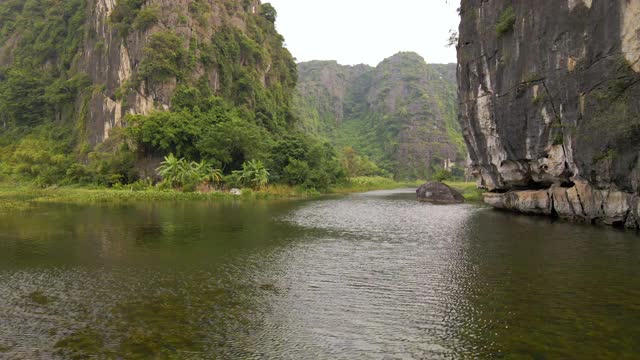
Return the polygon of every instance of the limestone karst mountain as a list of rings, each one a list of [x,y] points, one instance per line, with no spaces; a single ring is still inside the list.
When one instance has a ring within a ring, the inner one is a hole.
[[[640,226],[639,190],[640,178],[640,48],[640,0],[595,1],[590,0],[518,2],[500,0],[487,2],[462,0],[458,51],[459,71],[460,119],[470,156],[472,170],[478,177],[480,186],[495,192],[516,191],[506,194],[495,194],[488,198],[491,205],[525,212],[547,214],[590,222],[611,224],[636,228]]]
[[[389,172],[400,178],[423,178],[431,175],[436,168],[451,167],[455,164],[464,165],[465,151],[456,117],[455,78],[455,64],[437,65],[428,64],[418,54],[406,52],[397,54],[383,61],[376,68],[365,65],[343,66],[333,61],[313,61],[299,64],[299,80],[294,108],[305,131],[326,137],[339,146],[350,146],[363,155],[367,156]]]

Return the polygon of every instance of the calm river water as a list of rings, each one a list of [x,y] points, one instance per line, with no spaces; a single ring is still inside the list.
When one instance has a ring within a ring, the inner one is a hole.
[[[640,358],[640,236],[634,233],[497,212],[478,205],[437,206],[416,202],[412,190],[397,190],[302,201],[210,202],[141,204],[126,206],[47,206],[27,214],[0,215],[0,358],[15,359],[84,358],[90,356],[107,359],[200,359],[223,358],[350,359],[481,358],[554,359],[558,358],[605,359]]]

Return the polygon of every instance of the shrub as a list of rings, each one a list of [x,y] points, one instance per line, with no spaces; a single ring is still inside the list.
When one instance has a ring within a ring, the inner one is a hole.
[[[441,182],[453,179],[453,174],[449,171],[445,169],[441,168],[436,171],[432,177],[432,180],[440,182]]]
[[[174,188],[181,188],[186,191],[193,191],[199,185],[203,184],[212,185],[219,184],[222,180],[222,171],[218,169],[214,169],[210,164],[205,161],[195,162],[189,162],[184,158],[178,158],[171,154],[166,156],[157,171],[158,175],[162,177],[162,184]]]
[[[110,20],[114,28],[120,36],[127,37],[130,32],[140,10],[146,0],[118,0],[110,16]]]
[[[149,29],[153,26],[159,21],[160,15],[160,9],[155,6],[149,6],[139,11],[132,25],[135,30],[141,31],[145,31]]]
[[[124,129],[112,129],[109,138],[105,141],[97,146],[88,156],[89,161],[88,168],[94,176],[93,182],[101,185],[110,186],[129,183],[137,180],[137,174],[135,170],[136,157],[133,148],[130,147],[129,140]]]
[[[240,174],[240,179],[243,184],[250,186],[254,189],[258,190],[261,189],[268,184],[269,180],[269,173],[261,161],[251,160],[244,163],[243,168]]]
[[[302,160],[290,159],[288,165],[284,169],[282,176],[283,181],[290,185],[296,185],[305,184],[309,177],[310,171],[308,163]]]
[[[77,163],[75,163],[68,168],[66,172],[66,178],[71,182],[77,184],[88,184],[94,182],[94,175],[92,171],[85,165]]]
[[[275,8],[269,3],[266,3],[261,5],[260,10],[260,14],[266,19],[272,23],[275,23],[277,19],[277,12]]]
[[[514,27],[516,20],[516,16],[513,8],[514,7],[510,6],[504,10],[501,14],[495,27],[497,35],[500,37],[512,31]]]
[[[161,82],[169,79],[173,77],[181,78],[188,59],[187,52],[184,46],[184,42],[182,38],[173,32],[169,31],[163,31],[152,35],[144,49],[144,58],[141,63],[139,69],[139,75],[145,80],[149,82]]]
[[[232,173],[227,175],[223,176],[223,183],[227,186],[233,188],[241,187],[242,186],[242,182],[241,177],[242,175],[240,171],[233,171]]]
[[[164,160],[157,169],[158,176],[161,176],[163,182],[173,188],[178,188],[184,185],[189,179],[191,170],[188,162],[183,158],[178,159],[172,153],[164,158]]]
[[[11,166],[13,174],[26,180],[33,180],[36,185],[43,187],[62,184],[65,180],[67,169],[72,165],[75,160],[71,154],[72,150],[71,132],[68,128],[52,125],[42,125],[28,130],[30,132],[17,141],[12,153],[6,155],[7,163]]]

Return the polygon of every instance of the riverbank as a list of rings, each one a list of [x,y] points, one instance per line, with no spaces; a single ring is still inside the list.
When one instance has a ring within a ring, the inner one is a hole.
[[[261,190],[242,189],[242,195],[233,195],[226,191],[215,191],[206,193],[194,192],[184,192],[173,190],[160,190],[153,187],[139,189],[122,187],[117,189],[109,188],[71,187],[62,187],[40,188],[24,185],[0,184],[0,212],[20,211],[28,209],[38,204],[47,203],[76,204],[125,203],[148,201],[197,201],[233,199],[249,200],[287,198],[306,198],[315,197],[326,194],[344,194],[400,188],[415,187],[421,185],[425,181],[399,182],[391,179],[379,177],[361,177],[352,179],[347,183],[330,188],[327,192],[323,192],[284,185],[270,185]],[[481,199],[481,192],[475,188],[475,183],[453,182],[446,183],[461,192],[468,201],[476,201]]]

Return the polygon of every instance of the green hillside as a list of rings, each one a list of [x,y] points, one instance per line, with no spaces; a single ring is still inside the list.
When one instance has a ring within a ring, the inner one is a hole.
[[[385,60],[375,68],[364,65],[352,66],[342,66],[332,61],[315,61],[298,64],[299,81],[294,102],[294,111],[302,121],[300,125],[305,132],[325,137],[340,148],[351,147],[360,155],[367,157],[383,169],[399,178],[427,178],[450,161],[461,165],[464,160],[465,149],[456,116],[455,64],[429,65],[416,53],[399,53]]]

